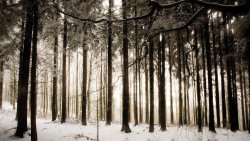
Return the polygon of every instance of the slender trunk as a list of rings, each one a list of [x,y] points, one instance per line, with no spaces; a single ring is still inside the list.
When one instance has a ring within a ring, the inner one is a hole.
[[[182,66],[181,61],[181,46],[180,42],[181,44],[180,38],[181,34],[180,36],[180,31],[177,31],[177,43],[178,57],[177,56],[178,60],[177,58],[178,62],[178,73],[179,89],[179,125],[183,125],[182,112],[183,108],[182,110],[182,90],[181,92],[182,88],[182,84],[181,79],[182,79],[181,68],[182,67],[181,64]]]
[[[58,62],[58,36],[56,31],[56,34],[54,36],[54,63],[53,70],[54,68],[53,73],[53,87],[52,102],[52,121],[55,121],[57,116],[58,111],[57,108],[57,86],[58,80],[57,78],[58,74],[57,76]]]
[[[86,95],[87,89],[86,91],[87,83],[87,53],[88,49],[87,51],[87,45],[86,47],[84,36],[83,38],[83,48],[82,46],[83,52],[83,70],[82,79],[83,77],[82,82],[82,115],[81,122],[82,120],[82,125],[87,125],[86,118]]]
[[[206,80],[207,82],[206,75],[206,68],[205,55],[205,51],[204,40],[203,42],[204,38],[203,32],[201,29],[200,33],[201,31],[200,35],[201,33],[201,38],[202,54],[202,58],[203,74],[203,87],[204,93],[203,91],[204,95],[204,125],[206,126],[208,125],[207,114],[207,89]]]
[[[67,20],[65,16],[64,20],[64,24],[63,39],[63,63],[62,78],[62,112],[61,123],[62,123],[66,122],[66,118],[67,114],[66,109],[67,111],[66,107],[67,103],[66,90],[66,56],[67,40]]]
[[[90,61],[89,65],[90,63],[89,69],[88,82],[87,97],[87,102],[88,106],[87,104],[88,114],[88,119],[90,119],[91,110],[90,103],[90,89],[92,78],[91,79],[92,75],[92,59],[93,61],[92,57],[92,53],[90,56]]]
[[[107,95],[108,99],[106,113],[106,125],[110,125],[112,121],[112,100],[113,94],[112,77],[112,22],[108,22],[108,97]],[[109,0],[109,19],[111,19],[112,10],[111,12],[111,10],[113,6],[113,0]],[[106,106],[106,103],[105,104]]]
[[[243,68],[243,83],[244,87],[243,85],[244,90],[244,94],[245,106],[245,110],[246,112],[245,113],[246,117],[245,115],[246,123],[246,129],[249,129],[247,128],[248,126],[248,117],[249,119],[248,115],[249,117],[248,112],[248,101],[247,97],[248,99],[247,94],[247,90],[246,86],[247,88],[246,83],[246,73],[245,75],[246,71],[244,66]]]
[[[2,109],[3,94],[3,84],[4,70],[3,68],[4,62],[1,58],[0,63],[0,109]]]
[[[77,53],[76,68],[76,95],[75,93],[76,97],[75,95],[76,102],[75,100],[75,105],[76,119],[78,119],[79,108],[78,104],[79,106],[78,101],[79,103],[78,98],[78,93],[79,95],[78,89],[79,85],[78,87],[78,49],[77,47],[77,52],[75,53]]]
[[[241,98],[241,102],[242,114],[242,128],[245,132],[246,129],[245,116],[244,99],[244,94],[243,83],[242,72],[242,68],[243,64],[241,62],[239,68],[240,83]]]
[[[221,85],[221,91],[222,107],[222,122],[224,129],[227,125],[227,120],[226,107],[225,92],[225,86],[224,73],[225,75],[224,70],[223,58],[223,54],[222,50],[223,50],[221,43],[219,43],[219,53],[220,59],[219,57],[220,67]],[[218,38],[220,41],[221,37],[220,34],[217,35],[219,36]],[[220,32],[220,24],[218,24],[219,27],[218,28]]]
[[[125,131],[125,133],[130,133],[131,131],[131,130],[128,123],[129,121],[129,109],[130,105],[129,102],[129,84],[128,67],[128,26],[127,21],[124,21],[123,24],[123,90],[122,101],[123,105],[122,120],[122,127],[121,131]],[[126,9],[127,5],[126,0],[122,0],[122,11],[123,19],[126,19],[127,15],[127,11]]]
[[[36,78],[37,72],[36,74],[37,66],[37,45],[38,27],[38,1],[36,0],[34,2],[34,17],[33,23],[34,21],[33,29],[33,33],[32,54],[32,58],[31,75],[31,83],[30,98],[31,116],[30,118],[31,122],[31,141],[37,141],[36,116],[37,110],[36,112],[37,106],[37,90],[36,86],[37,86],[36,82],[37,76]]]
[[[174,122],[173,107],[173,101],[172,86],[172,82],[173,84],[172,79],[172,50],[170,44],[170,39],[168,35],[168,40],[169,54],[169,70],[170,84],[170,123],[173,124]]]
[[[154,60],[154,56],[153,58],[154,52],[154,42],[152,38],[149,42],[149,79],[150,95],[150,111],[149,115],[150,113],[149,126],[149,132],[154,132],[154,62],[153,64]]]
[[[200,86],[200,81],[199,66],[199,54],[197,34],[196,29],[194,32],[194,39],[195,43],[194,46],[195,52],[196,68],[196,86],[197,96],[198,110],[197,108],[198,112],[198,119],[197,121],[198,125],[198,132],[202,132],[202,124],[201,109],[201,96],[200,91],[201,93]]]
[[[205,34],[204,32],[205,40],[206,52],[207,68],[208,85],[209,93],[209,130],[213,132],[215,132],[214,122],[214,118],[213,101],[213,93],[212,76],[212,71],[211,64],[212,66],[211,59],[211,52],[209,40],[209,23],[207,13],[205,16]]]
[[[23,134],[28,130],[27,127],[27,110],[28,90],[29,70],[30,62],[31,42],[32,38],[33,18],[33,2],[32,0],[28,0],[26,4],[26,20],[25,35],[24,40],[23,53],[20,59],[22,60],[20,67],[18,87],[18,99],[17,108],[18,106],[17,113],[18,121],[17,125],[17,129],[15,135],[15,136],[22,137],[23,137]]]
[[[146,123],[149,123],[149,102],[148,99],[149,101],[149,97],[148,94],[149,96],[148,89],[148,62],[147,64],[148,60],[147,62],[148,58],[147,56],[148,50],[148,46],[145,46],[145,54],[146,52],[145,61],[145,97],[146,101],[145,99],[146,114],[145,117]]]
[[[162,89],[161,76],[162,78],[161,73],[162,69],[161,64],[162,60],[161,49],[161,41],[159,40],[157,40],[158,44],[157,51],[158,58],[156,59],[158,59],[157,64],[158,69],[157,73],[158,73],[157,77],[158,85],[158,120],[160,121],[158,121],[161,127],[162,119],[162,111],[163,113],[161,105],[162,99]],[[160,34],[160,38],[162,38],[162,34]]]
[[[161,71],[161,93],[162,91],[161,96],[162,94],[160,101],[160,106],[162,110],[161,117],[161,129],[162,131],[166,131],[166,103],[165,88],[165,59],[166,61],[165,56],[165,37],[163,33],[162,37],[161,50],[161,68],[162,66]]]
[[[220,110],[219,95],[219,90],[218,77],[217,62],[217,51],[215,46],[216,44],[214,24],[212,20],[211,26],[212,30],[212,36],[213,44],[212,48],[213,48],[214,65],[215,81],[215,89],[216,103],[216,107],[217,123],[217,127],[220,127]]]
[[[103,74],[103,67],[102,62],[103,64],[102,55],[103,57],[102,52],[101,50],[101,64],[100,68],[101,66],[100,70],[101,68],[100,75],[100,87],[99,85],[100,89],[100,100],[97,101],[98,102],[99,101],[101,103],[99,104],[100,110],[99,109],[100,112],[100,120],[103,120],[103,91],[102,90],[105,86],[103,84],[103,78],[102,80]]]
[[[70,84],[70,75],[71,77],[70,70],[70,57],[71,57],[70,53],[70,49],[68,49],[68,80],[67,84],[68,82],[67,91],[68,89],[67,94],[68,94],[67,97],[67,115],[69,118],[70,114],[70,105],[71,105],[70,101],[71,97]]]

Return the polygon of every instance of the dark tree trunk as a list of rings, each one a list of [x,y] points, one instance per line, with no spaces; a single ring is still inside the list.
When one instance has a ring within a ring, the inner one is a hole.
[[[149,115],[150,113],[149,126],[149,132],[154,132],[154,62],[153,64],[154,60],[154,56],[153,58],[154,50],[154,43],[152,38],[149,42],[149,79],[150,95],[150,111]]]
[[[178,62],[178,74],[179,90],[179,125],[183,125],[182,112],[183,108],[182,110],[182,84],[181,79],[182,81],[182,75],[181,71],[182,67],[181,64],[182,66],[181,61],[181,46],[180,42],[181,44],[180,38],[181,34],[180,36],[180,31],[177,31],[177,43],[178,57],[177,56],[178,60],[177,58]]]
[[[86,118],[86,105],[87,99],[86,101],[87,91],[87,51],[88,51],[85,41],[85,37],[83,37],[83,43],[82,47],[83,51],[83,67],[82,82],[82,117],[81,119],[82,125],[87,125]],[[83,34],[86,36],[86,33]]]
[[[36,74],[37,67],[37,45],[38,27],[38,1],[36,0],[34,2],[34,7],[33,5],[34,11],[34,17],[33,23],[34,21],[33,29],[33,33],[32,54],[32,58],[31,75],[31,82],[30,99],[31,117],[31,141],[37,141],[36,116],[37,110],[36,112],[37,106],[37,84],[36,82],[37,76],[36,77],[37,73]]]
[[[20,67],[19,77],[18,88],[17,113],[18,120],[16,134],[15,132],[15,136],[22,137],[23,137],[23,134],[28,130],[27,127],[27,110],[28,90],[29,71],[30,61],[31,43],[32,37],[33,17],[33,0],[28,0],[26,6],[26,18],[25,35],[24,40],[23,53],[20,59],[22,60]]]
[[[200,82],[199,67],[199,54],[197,34],[196,29],[194,32],[194,39],[195,43],[194,46],[195,52],[196,68],[196,84],[197,96],[198,110],[197,108],[198,112],[198,117],[197,121],[198,125],[198,132],[202,132],[202,123],[201,108],[201,96],[200,91],[201,93],[200,86]]]
[[[67,108],[66,110],[67,103],[66,92],[66,81],[67,83],[66,78],[66,56],[67,40],[67,20],[68,19],[64,18],[64,24],[63,39],[63,63],[62,78],[62,112],[61,123],[65,123],[66,122],[67,110],[66,112]]]
[[[204,93],[203,91],[204,95],[204,125],[206,126],[208,125],[207,114],[207,85],[205,84],[207,84],[206,80],[207,82],[206,75],[206,66],[205,57],[206,59],[205,55],[205,51],[204,40],[203,42],[204,38],[204,37],[202,29],[201,28],[200,35],[201,33],[201,38],[202,54],[202,58],[203,74],[203,89]]]
[[[208,85],[209,93],[209,131],[215,132],[214,119],[213,101],[213,93],[212,76],[212,70],[211,65],[212,67],[211,58],[211,52],[209,40],[209,23],[207,13],[205,16],[205,34],[204,32],[205,40],[206,52],[207,68]]]
[[[228,98],[228,105],[229,119],[230,127],[231,131],[235,131],[238,130],[238,126],[237,125],[238,121],[235,120],[238,120],[238,115],[236,114],[237,110],[236,111],[237,105],[237,101],[236,103],[237,98],[235,97],[234,88],[233,70],[234,64],[233,66],[234,61],[232,56],[233,52],[232,52],[233,50],[231,45],[229,45],[229,33],[225,27],[224,30],[224,40],[225,52],[228,56],[226,58],[226,64],[227,80]],[[227,19],[225,18],[227,18],[224,14],[224,25],[226,25]]]
[[[20,50],[19,63],[19,67],[18,82],[18,89],[20,88],[21,82],[21,70],[22,70],[21,68],[23,64],[22,65],[23,60],[22,55],[23,57],[24,42],[24,38],[25,34],[24,29],[25,31],[25,26],[24,19],[22,19],[22,23],[21,30],[22,34],[21,35],[21,44],[19,50]],[[17,109],[16,116],[15,120],[18,120],[18,111],[20,111],[18,106],[18,102],[17,105]]]
[[[220,59],[219,57],[220,67],[221,83],[221,91],[222,107],[222,122],[224,129],[227,125],[227,120],[226,107],[225,92],[225,86],[224,73],[225,75],[224,71],[223,56],[223,49],[221,43],[219,43],[219,53]],[[218,39],[221,39],[221,37],[219,33],[218,35]],[[218,24],[219,28],[218,26],[219,32],[221,28],[220,29],[220,24]]]
[[[112,88],[113,90],[112,83],[112,23],[110,22],[108,22],[108,97],[107,110],[106,117],[107,115],[106,120],[107,120],[106,123],[108,125],[110,125],[112,121],[112,98],[113,92]],[[111,17],[112,11],[111,11],[113,4],[113,0],[109,0],[109,19],[111,19]]]
[[[126,133],[130,133],[131,131],[131,130],[128,123],[129,121],[129,105],[130,107],[129,100],[129,84],[128,67],[128,26],[127,21],[124,21],[123,24],[123,91],[122,100],[123,104],[122,121],[122,127],[121,131],[123,131]],[[127,15],[126,8],[127,7],[126,0],[122,0],[122,11],[123,19],[126,19]]]
[[[214,65],[215,81],[215,91],[216,103],[216,107],[217,123],[217,127],[220,127],[220,110],[219,95],[219,91],[218,76],[217,61],[217,50],[215,46],[216,44],[215,32],[214,25],[213,21],[212,21],[211,25],[213,45],[212,49],[213,48]]]
[[[2,109],[3,94],[3,79],[4,75],[2,74],[4,74],[4,70],[3,67],[4,63],[3,58],[1,58],[0,63],[0,109]]]
[[[92,78],[91,79],[92,75],[92,63],[93,59],[92,58],[92,53],[90,56],[90,60],[89,64],[90,64],[89,68],[88,83],[87,96],[86,95],[87,99],[88,106],[87,104],[88,114],[88,119],[90,119],[91,110],[90,103],[90,89]],[[105,77],[104,78],[106,81]]]
[[[147,64],[148,60],[147,54],[148,52],[148,46],[145,46],[145,54],[146,52],[145,61],[145,98],[146,98],[145,102],[146,112],[145,117],[146,123],[149,123],[149,101],[148,103],[149,98],[148,93],[149,95],[148,90],[148,62]]]
[[[168,41],[169,55],[169,70],[170,84],[170,123],[172,124],[174,123],[173,108],[173,101],[172,86],[172,57],[171,53],[172,55],[172,50],[170,44],[170,39],[168,34]]]
[[[53,73],[53,87],[52,102],[52,121],[55,121],[57,116],[57,111],[58,113],[57,108],[57,85],[58,81],[57,76],[58,60],[58,36],[56,31],[56,34],[54,36],[54,63],[53,70],[54,68]],[[57,21],[57,18],[56,19]]]
[[[162,131],[166,131],[166,103],[165,88],[165,59],[166,61],[165,56],[165,37],[163,33],[162,36],[162,41],[160,45],[161,49],[161,75],[160,79],[161,83],[161,93],[160,106],[162,111],[161,116],[161,129]]]

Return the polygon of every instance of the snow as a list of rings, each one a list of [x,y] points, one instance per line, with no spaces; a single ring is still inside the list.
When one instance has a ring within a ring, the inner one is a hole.
[[[155,125],[155,132],[151,133],[148,132],[148,124],[142,124],[138,126],[133,126],[131,123],[130,125],[132,132],[128,134],[120,131],[121,127],[119,123],[112,124],[111,126],[106,126],[104,121],[100,121],[99,138],[100,141],[249,141],[250,136],[247,132],[239,131],[234,133],[226,129],[218,128],[216,129],[217,133],[209,132],[207,127],[203,128],[203,133],[197,133],[197,127],[191,126],[183,126],[181,127],[168,125],[167,131],[161,132],[159,126]],[[45,117],[40,113],[37,120],[38,140],[41,141],[85,141],[96,140],[97,130],[95,121],[87,124],[89,125],[85,126],[81,125],[80,123],[73,120],[70,120],[62,125],[58,120],[54,122],[50,121],[50,117]],[[3,104],[3,108],[0,112],[0,141],[16,141],[14,140],[22,141],[26,141],[30,140],[29,131],[24,138],[20,139],[14,136],[16,126],[15,115],[15,111],[12,110],[12,107],[9,103],[5,102]]]

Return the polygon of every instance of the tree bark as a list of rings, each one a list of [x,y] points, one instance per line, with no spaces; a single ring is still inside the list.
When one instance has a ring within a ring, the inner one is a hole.
[[[211,52],[209,40],[209,23],[207,14],[205,14],[205,25],[204,23],[205,29],[205,34],[204,32],[205,40],[206,52],[207,68],[208,85],[209,93],[209,131],[215,132],[214,119],[213,101],[213,94],[212,77],[212,71],[211,64],[212,66],[211,59]]]
[[[154,60],[154,56],[153,58],[154,52],[154,43],[152,38],[149,42],[149,81],[150,93],[149,91],[150,97],[150,111],[149,115],[150,113],[149,126],[149,132],[154,132],[154,62],[153,64]]]
[[[26,6],[26,21],[24,43],[23,49],[23,53],[20,59],[22,60],[20,67],[20,72],[18,85],[18,89],[17,114],[18,119],[17,128],[15,135],[15,136],[22,137],[23,137],[23,134],[28,130],[27,127],[27,110],[28,90],[29,70],[30,62],[31,42],[32,38],[33,18],[33,0],[28,0]]]
[[[66,90],[66,80],[67,82],[66,77],[66,56],[67,40],[67,33],[68,35],[67,31],[68,33],[67,29],[68,31],[67,26],[67,20],[65,16],[64,20],[64,24],[63,39],[63,63],[62,78],[62,112],[61,123],[65,123],[66,121],[67,112],[66,109],[67,111],[66,107],[67,103]]]
[[[218,76],[217,61],[217,51],[215,46],[216,44],[215,32],[213,20],[211,24],[211,25],[213,45],[212,46],[213,50],[213,54],[214,60],[213,58],[214,64],[213,62],[214,66],[215,80],[215,89],[216,105],[216,111],[217,119],[216,117],[217,121],[217,127],[220,127],[220,110],[219,95],[219,91]]]
[[[108,97],[107,108],[106,117],[107,115],[106,119],[107,121],[106,120],[106,125],[111,125],[112,119],[112,100],[113,94],[112,77],[112,22],[108,22]],[[109,0],[109,19],[111,19],[112,15],[111,17],[112,11],[111,12],[113,5],[113,0]]]
[[[87,89],[86,91],[87,85],[87,51],[88,51],[85,41],[84,37],[85,38],[84,36],[83,38],[83,48],[82,46],[83,52],[83,70],[82,79],[83,77],[82,82],[82,115],[81,122],[82,120],[82,125],[87,125],[86,118],[86,98],[87,94],[86,96]],[[84,35],[86,35],[85,33]]]
[[[180,31],[177,31],[177,43],[178,57],[177,56],[178,63],[178,78],[179,86],[178,84],[179,88],[179,125],[183,125],[182,112],[183,108],[182,110],[182,81],[181,83],[182,78],[181,69],[182,68],[181,64],[182,66],[181,61],[181,49],[180,38],[181,34],[180,36]]]
[[[37,85],[36,81],[37,77],[36,78],[37,72],[36,74],[37,66],[37,45],[38,27],[38,1],[36,0],[34,0],[34,15],[33,20],[34,24],[33,27],[33,31],[32,56],[31,76],[31,82],[30,99],[31,117],[30,116],[31,124],[31,141],[37,141],[36,116],[37,110],[36,112],[37,106]]]
[[[130,133],[131,131],[131,130],[128,123],[129,121],[129,106],[130,108],[129,99],[129,84],[128,67],[128,26],[127,21],[124,21],[123,24],[123,93],[122,100],[123,104],[122,121],[122,127],[121,131],[123,131],[126,133]],[[122,13],[123,19],[126,19],[127,15],[126,9],[127,5],[126,0],[122,0]]]
[[[194,32],[194,39],[195,43],[194,46],[195,52],[196,68],[196,86],[197,96],[198,110],[197,108],[198,112],[198,117],[197,121],[198,125],[198,132],[202,132],[202,123],[201,108],[201,96],[200,91],[201,93],[200,86],[200,81],[199,66],[199,54],[197,34],[196,29]]]

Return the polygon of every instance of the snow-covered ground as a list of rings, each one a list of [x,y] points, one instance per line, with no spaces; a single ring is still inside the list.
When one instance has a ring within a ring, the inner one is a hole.
[[[122,125],[118,124],[113,124],[110,126],[106,126],[104,122],[100,122],[99,137],[99,141],[250,141],[250,135],[246,132],[239,131],[235,133],[228,130],[223,129],[219,128],[216,129],[217,133],[212,133],[208,131],[208,128],[204,128],[202,133],[197,133],[197,127],[183,126],[184,127],[168,126],[166,132],[161,132],[159,126],[155,126],[155,132],[151,133],[148,132],[148,125],[144,124],[134,127],[132,124],[130,125],[132,132],[128,134],[120,131]],[[62,124],[58,121],[54,122],[50,122],[50,118],[40,118],[43,116],[39,116],[37,120],[38,140],[41,141],[83,141],[96,140],[97,130],[96,123],[90,123],[89,122],[87,126],[83,126],[79,123],[72,121]],[[20,139],[14,136],[16,124],[15,117],[15,112],[11,110],[11,107],[5,101],[4,105],[3,110],[0,110],[0,141],[29,141],[30,139],[29,133],[26,134],[24,138]]]

